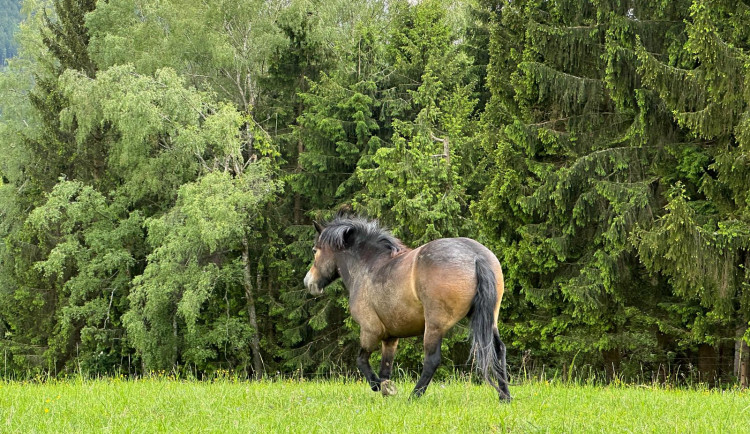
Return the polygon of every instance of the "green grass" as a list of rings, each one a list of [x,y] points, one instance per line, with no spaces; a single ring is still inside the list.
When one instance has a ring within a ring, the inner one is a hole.
[[[301,382],[297,380],[249,382],[226,379],[212,382],[178,381],[161,377],[131,381],[117,379],[52,381],[44,383],[0,382],[0,432],[298,432],[302,433],[357,432],[395,433],[408,432],[687,432],[747,432],[750,419],[750,392],[737,390],[725,391],[692,390],[636,386],[596,386],[553,384],[538,382],[513,387],[514,401],[510,404],[500,404],[490,386],[457,381],[434,382],[424,397],[416,401],[407,400],[414,383],[398,383],[399,395],[387,399],[372,392],[361,382]]]

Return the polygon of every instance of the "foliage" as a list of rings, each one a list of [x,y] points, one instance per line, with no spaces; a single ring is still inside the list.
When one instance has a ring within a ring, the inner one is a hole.
[[[501,21],[495,24],[490,56],[493,68],[509,68],[496,74],[508,81],[490,80],[491,97],[484,117],[489,129],[500,128],[500,133],[488,132],[489,145],[497,172],[473,207],[489,238],[497,240],[509,278],[507,283],[519,305],[512,308],[513,321],[508,326],[521,338],[516,343],[548,358],[552,353],[569,359],[583,351],[596,358],[598,350],[607,363],[619,363],[620,354],[631,353],[637,361],[649,362],[649,355],[658,353],[657,324],[667,316],[653,301],[670,297],[661,280],[644,279],[637,255],[627,236],[637,226],[651,227],[653,215],[660,211],[658,162],[664,158],[660,147],[651,145],[667,133],[661,130],[645,131],[644,116],[653,109],[646,97],[632,99],[642,93],[637,82],[630,78],[633,66],[622,56],[632,56],[634,37],[649,34],[648,26],[664,26],[672,17],[662,17],[645,4],[627,12],[639,17],[647,15],[647,26],[628,19],[622,9],[609,10],[610,4],[519,2],[502,10]],[[657,126],[670,132],[670,126]]]
[[[747,350],[750,303],[750,278],[748,274],[750,239],[747,184],[749,172],[745,157],[750,137],[750,84],[747,77],[750,54],[750,40],[745,20],[750,14],[747,4],[717,1],[694,1],[689,10],[690,18],[686,25],[685,57],[690,58],[690,63],[674,65],[665,64],[640,45],[638,51],[644,81],[671,111],[677,123],[691,134],[692,144],[673,151],[679,158],[679,169],[692,175],[683,182],[676,183],[669,195],[667,213],[652,230],[636,233],[638,246],[650,271],[664,273],[682,297],[698,301],[706,312],[696,318],[692,328],[694,339],[707,341],[714,345],[724,342],[735,342],[735,371],[743,384],[747,385]],[[675,80],[680,80],[688,91],[678,91]]]
[[[743,311],[740,293],[733,290],[744,280],[743,226],[730,221],[719,226],[715,215],[725,203],[740,200],[745,194],[723,186],[717,156],[699,138],[711,139],[730,128],[719,123],[739,118],[736,100],[744,93],[736,87],[744,75],[723,72],[736,55],[719,51],[723,46],[701,20],[700,11],[720,10],[697,2],[641,2],[627,7],[617,2],[529,2],[516,2],[503,8],[492,28],[488,80],[492,95],[485,112],[486,138],[497,173],[473,207],[489,240],[498,240],[513,296],[511,330],[519,338],[515,344],[545,358],[554,355],[597,363],[596,347],[606,365],[619,366],[623,357],[643,363],[664,363],[665,343],[674,354],[704,344],[717,348],[736,339],[733,317]],[[701,116],[703,105],[715,100],[716,110]],[[721,73],[711,72],[711,64],[721,64]],[[687,206],[687,193],[699,196]],[[734,173],[724,182],[739,182]],[[710,98],[703,89],[718,92]]]
[[[223,349],[224,357],[238,360],[234,366],[247,368],[252,331],[247,322],[242,286],[243,264],[237,252],[241,251],[242,241],[252,237],[261,209],[272,199],[275,187],[269,179],[266,167],[255,166],[236,177],[221,171],[209,173],[194,183],[185,184],[179,188],[177,203],[167,214],[146,221],[149,243],[154,247],[143,274],[134,279],[130,300],[131,309],[123,318],[135,348],[142,353],[146,367],[152,369],[166,369],[175,364],[181,351],[183,362],[204,368],[207,360],[216,360],[218,349]]]
[[[397,110],[412,114],[405,119],[397,112],[391,124],[393,133],[388,143],[382,146],[360,165],[357,174],[364,187],[357,203],[367,214],[392,223],[398,236],[410,243],[418,245],[442,236],[454,236],[467,233],[465,218],[467,205],[461,176],[467,168],[461,164],[462,151],[470,148],[470,136],[473,132],[471,115],[476,101],[470,97],[475,83],[469,81],[465,72],[470,62],[455,42],[457,38],[447,21],[441,2],[423,2],[419,6],[398,12],[390,36],[392,43],[389,54],[397,76],[411,78],[411,84],[400,83],[404,105]]]
[[[566,368],[574,362],[629,374],[673,364],[695,364],[710,377],[742,376],[750,307],[747,148],[750,144],[749,9],[745,3],[716,0],[645,1],[335,0],[108,1],[26,0],[16,36],[18,51],[0,73],[0,348],[11,373],[188,370],[197,375],[229,368],[256,377],[275,372],[329,372],[351,366],[358,349],[358,328],[349,315],[346,289],[335,282],[321,298],[311,298],[302,287],[314,236],[311,220],[326,220],[341,208],[378,219],[411,247],[448,235],[475,237],[497,252],[507,280],[500,325],[512,365]],[[465,324],[460,323],[444,342],[444,365],[462,368],[468,358]],[[420,370],[423,352],[418,338],[402,340],[397,361],[406,372]],[[15,10],[16,2],[4,2],[0,11]]]
[[[2,0],[0,3],[0,70],[4,66],[5,60],[11,58],[16,54],[17,48],[14,39],[14,33],[21,18],[20,14],[21,0]]]

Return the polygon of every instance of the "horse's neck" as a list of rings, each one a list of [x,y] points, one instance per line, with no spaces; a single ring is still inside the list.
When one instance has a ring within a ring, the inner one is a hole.
[[[351,295],[357,292],[362,286],[371,284],[376,278],[381,269],[392,259],[390,256],[380,255],[374,258],[368,258],[361,254],[356,254],[350,253],[342,257],[342,265],[340,268],[340,274],[344,283]]]

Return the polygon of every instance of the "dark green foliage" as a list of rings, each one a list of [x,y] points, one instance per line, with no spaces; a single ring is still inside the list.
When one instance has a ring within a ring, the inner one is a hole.
[[[506,289],[500,324],[511,367],[587,365],[625,375],[659,375],[659,366],[694,363],[708,376],[741,374],[746,346],[750,304],[749,206],[750,86],[750,10],[746,3],[721,0],[539,1],[222,0],[214,2],[135,0],[84,1],[58,0],[47,5],[32,1],[16,39],[21,49],[0,75],[0,349],[15,376],[42,370],[102,372],[187,369],[196,374],[231,368],[255,376],[271,373],[350,371],[358,348],[358,328],[349,315],[346,289],[338,282],[314,299],[301,287],[315,234],[310,221],[329,219],[341,208],[379,219],[413,247],[441,236],[471,236],[490,246],[505,267]],[[468,360],[467,328],[463,322],[443,343],[444,371]],[[422,368],[421,341],[402,340],[396,362],[407,371]],[[4,2],[0,11],[17,11],[15,2]]]
[[[691,65],[690,55],[681,51],[693,27],[684,28],[690,2],[641,2],[625,7],[616,2],[559,2],[514,2],[503,9],[493,28],[489,80],[492,97],[484,114],[497,174],[474,207],[488,237],[497,240],[517,304],[510,307],[512,329],[519,337],[515,345],[533,349],[545,359],[555,354],[568,360],[580,353],[579,361],[597,360],[596,349],[605,363],[619,364],[623,356],[639,363],[669,362],[658,357],[664,342],[673,342],[682,348],[735,335],[727,329],[685,333],[686,317],[676,316],[674,308],[701,310],[680,289],[663,260],[689,256],[710,262],[693,268],[698,273],[736,274],[721,264],[722,250],[695,252],[701,240],[679,252],[670,251],[679,245],[658,236],[668,220],[677,208],[665,207],[668,191],[678,182],[694,182],[708,175],[710,158],[692,143],[691,133],[680,128],[690,122],[672,114],[645,85],[659,78],[642,77],[649,59],[663,59],[667,64],[656,72]],[[703,85],[684,84],[685,74],[675,77],[667,97],[685,99],[692,109],[706,99],[695,94]],[[693,289],[702,291],[704,284],[679,271]],[[646,274],[644,267],[666,273]],[[673,236],[694,239],[684,232]]]
[[[92,0],[77,1],[71,0],[55,0],[53,4],[55,13],[54,20],[45,15],[46,30],[42,32],[42,40],[50,51],[53,57],[59,61],[61,69],[78,69],[92,78],[95,72],[95,67],[88,54],[88,46],[89,38],[84,19],[86,13],[93,11],[96,5],[96,1]]]
[[[687,299],[699,302],[705,313],[695,318],[692,328],[693,339],[715,345],[735,341],[738,355],[734,368],[744,387],[748,384],[747,357],[742,362],[740,354],[747,351],[747,344],[739,343],[742,336],[747,343],[750,305],[750,276],[747,272],[750,243],[750,221],[748,217],[748,166],[745,160],[749,138],[750,88],[747,71],[750,54],[750,43],[746,21],[750,14],[750,8],[744,2],[695,1],[690,8],[686,29],[687,40],[684,46],[684,55],[691,61],[672,65],[654,57],[641,45],[638,50],[644,82],[652,89],[672,112],[677,123],[691,134],[692,144],[672,151],[679,160],[678,170],[684,179],[670,191],[667,213],[652,230],[639,232],[636,241],[650,271],[667,275],[677,293]]]
[[[397,98],[399,103],[380,116],[389,116],[389,137],[383,137],[383,145],[360,163],[356,174],[365,187],[357,199],[358,208],[373,217],[379,218],[393,226],[396,234],[409,244],[418,245],[441,236],[467,235],[471,225],[466,221],[468,199],[465,195],[465,186],[471,180],[474,167],[464,165],[464,159],[471,150],[474,121],[471,116],[476,103],[472,93],[476,84],[467,72],[471,62],[456,44],[457,35],[447,19],[444,3],[430,0],[411,8],[401,3],[394,4],[394,17],[390,27],[388,58],[393,66],[395,79],[387,85],[395,92],[387,96]]]

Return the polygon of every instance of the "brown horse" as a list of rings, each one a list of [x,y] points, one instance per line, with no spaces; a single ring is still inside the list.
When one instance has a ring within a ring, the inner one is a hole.
[[[421,397],[430,382],[441,359],[441,340],[448,330],[467,315],[471,318],[472,351],[478,371],[497,390],[501,401],[510,400],[505,359],[506,350],[497,330],[498,314],[504,288],[501,266],[493,253],[478,242],[467,238],[438,239],[411,250],[375,222],[359,218],[337,217],[324,228],[314,223],[319,234],[313,250],[314,262],[303,282],[312,295],[320,295],[326,286],[340,277],[348,290],[351,315],[360,326],[361,349],[356,364],[374,391],[382,390],[384,395],[393,393],[390,377],[398,339],[423,334],[425,357],[423,371],[411,395]],[[368,357],[382,344],[382,355],[379,377],[372,371]]]

